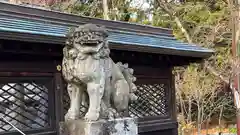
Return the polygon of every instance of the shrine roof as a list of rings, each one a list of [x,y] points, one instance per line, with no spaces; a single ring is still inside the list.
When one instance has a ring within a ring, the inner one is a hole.
[[[209,49],[197,46],[197,45],[185,43],[177,40],[172,34],[172,30],[168,29],[154,27],[142,25],[126,23],[123,22],[109,21],[93,18],[79,16],[56,12],[25,7],[3,3],[0,3],[0,39],[20,40],[34,42],[39,42],[57,44],[64,44],[69,29],[85,23],[92,23],[105,26],[109,32],[108,40],[112,46],[113,49],[147,52],[150,53],[154,53],[183,56],[204,58],[210,56],[214,51]]]

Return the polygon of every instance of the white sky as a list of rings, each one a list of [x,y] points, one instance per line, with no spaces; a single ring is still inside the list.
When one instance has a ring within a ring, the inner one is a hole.
[[[146,1],[148,0],[133,0],[131,4],[132,7],[135,7],[140,8],[144,10],[146,10],[150,8],[150,4]],[[148,20],[151,21],[152,21],[152,14],[149,14],[148,16]],[[134,16],[132,17],[137,17],[136,14],[131,14]]]
[[[150,6],[147,2],[147,0],[133,0],[132,4],[131,5],[131,6],[136,7],[142,8],[145,9],[149,8]]]

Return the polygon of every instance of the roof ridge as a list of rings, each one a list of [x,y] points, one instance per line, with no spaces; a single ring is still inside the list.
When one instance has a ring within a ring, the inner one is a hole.
[[[174,37],[170,37],[168,36],[163,34],[161,35],[156,35],[144,33],[137,33],[137,35],[144,36],[153,37],[157,38],[155,37],[163,39],[178,40],[173,36]],[[123,31],[115,30],[107,30],[110,32],[118,33],[131,34],[136,35],[136,32]]]
[[[9,20],[11,19],[14,20],[19,20],[19,21],[21,20],[26,21],[39,23],[43,23],[51,25],[55,25],[56,28],[56,26],[63,27],[63,26],[70,27],[76,27],[80,25],[74,24],[75,25],[71,24],[68,24],[64,23],[64,24],[61,22],[54,22],[50,20],[38,19],[33,18],[17,17],[18,18],[14,17],[10,17],[6,16],[7,17],[0,16],[0,18]],[[170,35],[163,33],[159,33],[158,35],[151,33],[141,33],[141,32],[137,34],[141,35],[145,35],[153,37],[159,37],[169,39],[176,39],[173,34],[171,37]],[[116,30],[107,28],[108,31],[120,33],[133,34],[137,32],[135,31],[127,31],[127,29],[120,30]],[[1,16],[1,12],[0,14]]]
[[[43,18],[47,20],[52,20],[64,22],[81,23],[95,22],[93,23],[104,25],[105,23],[105,26],[110,27],[117,29],[125,28],[127,27],[132,30],[141,30],[142,33],[157,34],[161,34],[165,33],[170,36],[171,34],[172,36],[172,31],[171,29],[158,27],[147,25],[140,24],[134,23],[125,22],[121,21],[105,20],[104,19],[94,18],[83,16],[55,11],[47,9],[41,9],[19,5],[7,3],[0,2],[0,13],[3,12],[4,12],[5,15],[10,14],[10,13],[20,17],[20,16],[25,17],[30,16],[30,18]],[[119,25],[124,25],[124,27],[123,27]],[[32,12],[27,12],[27,11],[31,11]],[[66,18],[68,17],[69,19]]]

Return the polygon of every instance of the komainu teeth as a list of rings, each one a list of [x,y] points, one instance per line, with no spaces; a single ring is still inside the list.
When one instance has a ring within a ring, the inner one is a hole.
[[[118,62],[117,64],[122,65],[122,62]]]
[[[124,66],[124,68],[128,68],[128,63],[126,63],[122,66]]]
[[[131,74],[135,73],[133,72],[135,71],[131,68],[129,68],[130,75]]]
[[[132,80],[134,83],[136,81],[136,77],[133,77]]]

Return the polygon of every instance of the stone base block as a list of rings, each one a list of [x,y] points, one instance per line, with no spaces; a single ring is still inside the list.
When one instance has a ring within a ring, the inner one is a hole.
[[[120,119],[108,120],[102,120],[89,122],[82,120],[78,120],[68,121],[60,123],[60,135],[137,135],[138,133],[138,128],[136,120],[132,118],[118,118]]]

